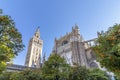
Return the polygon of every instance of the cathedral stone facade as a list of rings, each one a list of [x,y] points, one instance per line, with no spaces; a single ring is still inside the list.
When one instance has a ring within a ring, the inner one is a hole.
[[[41,66],[41,62],[42,50],[43,42],[40,38],[40,34],[39,27],[38,27],[34,35],[30,40],[29,43],[28,50],[25,62],[25,66],[32,67],[40,68],[39,67]]]
[[[94,68],[98,67],[98,66],[95,61],[96,59],[95,55],[92,50],[91,47],[94,43],[94,41],[95,39],[90,40],[86,41],[85,42],[82,36],[79,31],[79,29],[77,25],[76,25],[71,29],[73,30],[69,33],[68,33],[64,36],[58,39],[55,38],[53,50],[52,52],[58,54],[62,57],[64,57],[68,64],[70,64],[72,66],[77,65],[82,66],[86,66],[88,68]],[[40,34],[39,27],[38,27],[35,33],[31,39],[30,38],[28,49],[27,56],[26,54],[25,66],[19,65],[15,65],[15,64],[7,66],[7,71],[19,71],[23,70],[27,68],[35,69],[36,68],[40,68],[42,66],[41,63],[42,50],[43,42],[40,38]],[[45,59],[45,55],[44,53],[42,64],[44,65]]]
[[[95,63],[96,57],[95,59],[95,54],[93,52],[90,47],[91,46],[90,43],[94,40],[84,41],[84,40],[79,31],[79,29],[77,25],[76,25],[72,28],[72,32],[68,33],[64,36],[58,39],[55,38],[53,50],[53,53],[59,54],[60,56],[65,58],[68,64],[71,64],[69,65],[74,66],[76,64],[82,66],[86,66],[88,68],[94,67],[98,67],[99,66]]]

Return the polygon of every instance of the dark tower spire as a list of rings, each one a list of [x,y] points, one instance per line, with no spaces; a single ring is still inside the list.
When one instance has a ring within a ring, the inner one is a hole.
[[[46,53],[44,53],[43,60],[44,63],[46,60]]]
[[[43,67],[46,60],[46,53],[44,53],[42,64],[42,68]]]

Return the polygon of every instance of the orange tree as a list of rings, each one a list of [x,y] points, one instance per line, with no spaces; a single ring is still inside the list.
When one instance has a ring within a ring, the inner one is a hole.
[[[117,75],[120,76],[120,24],[116,24],[112,27],[110,27],[107,31],[103,32],[104,31],[99,32],[98,39],[96,40],[96,44],[97,45],[93,46],[93,49],[97,56],[97,60],[100,62],[101,66],[103,66],[107,68],[108,70],[113,72]]]
[[[18,30],[17,30],[14,22],[11,18],[11,17],[7,15],[3,15],[2,12],[2,10],[0,10],[0,73],[4,70],[6,66],[6,62],[10,62],[22,49],[23,51],[24,44],[23,46],[22,40],[22,36]]]

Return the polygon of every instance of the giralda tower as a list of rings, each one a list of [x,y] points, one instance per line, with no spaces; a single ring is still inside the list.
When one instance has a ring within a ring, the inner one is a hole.
[[[39,27],[38,27],[35,33],[31,39],[30,38],[28,49],[26,58],[25,62],[25,66],[32,67],[34,67],[39,68],[40,66],[41,61],[42,51],[43,42],[40,38],[40,32]]]

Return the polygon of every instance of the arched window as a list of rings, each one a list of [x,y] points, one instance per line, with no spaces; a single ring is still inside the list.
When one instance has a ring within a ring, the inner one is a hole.
[[[65,39],[62,43],[62,46],[68,43],[67,39],[66,41]]]

